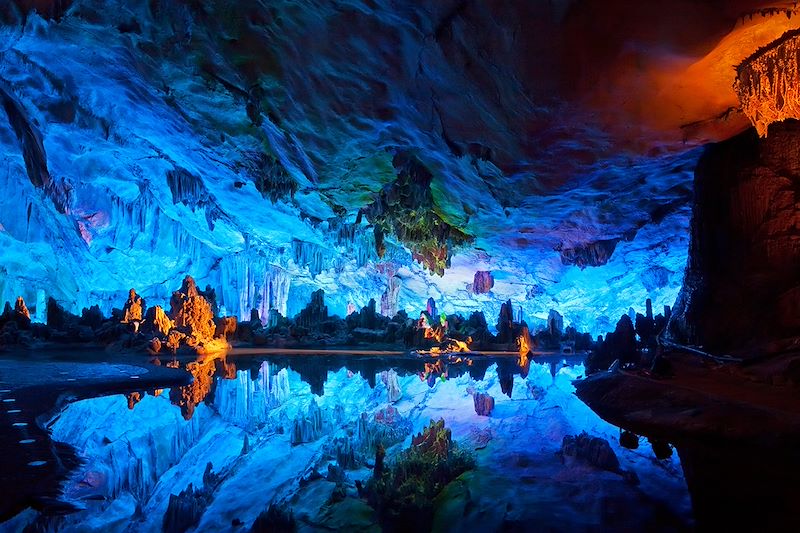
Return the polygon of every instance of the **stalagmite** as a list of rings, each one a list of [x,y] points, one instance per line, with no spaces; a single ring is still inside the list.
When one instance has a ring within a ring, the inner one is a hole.
[[[174,325],[174,324],[169,318],[160,306],[156,306],[148,310],[148,322],[155,332],[157,332],[163,336],[167,336]]]
[[[30,322],[30,313],[22,297],[21,296],[16,299],[14,310],[14,312],[17,318],[22,318],[26,319]]]
[[[129,292],[128,299],[124,305],[122,323],[132,323],[137,325],[143,319],[144,305],[144,301],[136,292],[132,287]]]

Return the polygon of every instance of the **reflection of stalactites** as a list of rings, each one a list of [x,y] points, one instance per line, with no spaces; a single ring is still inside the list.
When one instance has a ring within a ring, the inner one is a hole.
[[[789,119],[800,119],[800,62],[797,58],[800,54],[800,30],[790,30],[779,38],[744,60],[737,68],[737,74],[734,85],[744,112],[756,128],[761,137],[766,137],[769,124]]]
[[[327,377],[327,369],[318,367],[315,365],[307,365],[296,370],[301,376],[302,381],[308,383],[312,393],[318,396],[322,396],[324,393],[324,384]]]

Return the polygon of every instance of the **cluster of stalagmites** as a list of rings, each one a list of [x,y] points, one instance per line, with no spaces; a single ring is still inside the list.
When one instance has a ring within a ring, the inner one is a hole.
[[[418,318],[411,318],[403,309],[390,318],[379,312],[374,298],[360,310],[353,310],[344,318],[329,314],[322,289],[314,292],[308,305],[292,319],[284,317],[274,308],[264,318],[254,309],[249,320],[239,321],[232,316],[218,317],[215,291],[209,287],[200,291],[192,277],[186,276],[180,289],[171,294],[168,311],[158,305],[148,307],[144,299],[132,288],[121,309],[113,310],[110,318],[105,318],[97,306],[85,309],[80,317],[68,313],[51,298],[47,305],[47,325],[30,323],[30,314],[21,298],[13,309],[9,303],[0,318],[0,343],[7,345],[31,345],[36,340],[95,343],[123,348],[149,350],[152,354],[173,353],[182,349],[204,353],[220,351],[232,343],[290,348],[338,346],[404,347],[437,354],[474,351],[517,351],[525,364],[532,350],[560,350],[567,353],[589,349],[593,341],[588,334],[579,334],[573,327],[564,329],[561,315],[552,310],[546,328],[534,333],[519,316],[515,318],[513,304],[509,301],[503,304],[496,324],[497,334],[492,334],[483,312],[475,312],[465,319],[462,315],[439,313],[432,297]],[[491,275],[478,274],[476,278],[484,291],[491,287]]]
[[[622,315],[617,323],[614,331],[607,334],[605,339],[599,337],[594,349],[587,357],[587,371],[590,373],[608,369],[616,360],[621,365],[634,365],[644,362],[652,364],[659,348],[658,337],[664,331],[671,316],[671,310],[669,306],[665,306],[663,314],[653,315],[651,299],[646,299],[646,314],[634,313],[632,309],[628,314]]]
[[[214,290],[208,286],[204,292],[198,289],[192,276],[186,276],[180,289],[172,294],[168,313],[160,306],[146,307],[144,300],[132,288],[129,292],[129,296],[122,309],[120,323],[128,326],[134,336],[131,342],[147,342],[149,350],[154,353],[165,351],[175,352],[184,347],[198,351],[212,351],[226,347],[226,331],[230,331],[229,318],[215,318],[216,299]],[[112,312],[112,317],[117,313]]]
[[[563,318],[553,310],[547,327],[535,333],[531,332],[525,321],[515,319],[513,306],[510,301],[503,304],[496,325],[497,335],[491,333],[483,312],[474,312],[467,319],[460,315],[439,313],[433,299],[428,300],[425,309],[416,320],[402,310],[390,318],[378,313],[374,299],[359,311],[354,311],[344,318],[329,315],[324,302],[324,291],[318,290],[312,296],[310,303],[292,321],[272,312],[268,321],[265,325],[254,311],[250,321],[239,323],[235,338],[239,341],[259,345],[290,347],[314,346],[401,345],[407,348],[440,353],[475,351],[514,351],[527,358],[530,352],[538,348],[570,352],[589,349],[593,342],[589,334],[581,334],[571,327],[563,328]]]
[[[172,294],[169,313],[165,312],[161,306],[147,307],[145,301],[134,289],[130,289],[128,297],[122,308],[112,310],[111,317],[105,318],[97,305],[84,309],[79,317],[68,312],[51,297],[46,303],[46,324],[31,322],[30,314],[22,298],[18,298],[13,309],[7,302],[0,319],[0,346],[32,346],[38,342],[73,343],[92,343],[123,348],[149,348],[152,352],[175,351],[184,347],[196,351],[213,351],[227,347],[227,338],[231,338],[236,330],[236,320],[231,317],[215,318],[215,295],[213,289],[207,287],[205,291],[198,290],[192,277],[186,276],[180,289]]]

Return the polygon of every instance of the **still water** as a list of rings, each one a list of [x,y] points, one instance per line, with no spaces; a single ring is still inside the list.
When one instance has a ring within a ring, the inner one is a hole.
[[[635,451],[619,447],[619,430],[601,420],[573,394],[571,380],[583,376],[582,359],[543,354],[525,362],[512,357],[465,357],[425,360],[404,355],[250,355],[225,357],[140,359],[129,367],[147,369],[139,375],[129,369],[124,377],[143,385],[127,384],[124,395],[107,390],[56,399],[40,395],[28,402],[57,405],[29,421],[43,428],[33,438],[48,441],[52,454],[43,453],[42,478],[48,477],[48,463],[60,461],[61,494],[50,494],[32,466],[18,465],[4,474],[8,481],[23,480],[41,494],[0,526],[3,531],[154,531],[193,531],[324,530],[371,531],[407,529],[401,509],[416,509],[415,530],[506,531],[579,530],[682,530],[692,527],[690,502],[677,455],[657,460],[645,438]],[[441,419],[453,443],[437,453],[465,459],[468,466],[441,478],[441,467],[422,461],[423,472],[409,479],[431,482],[427,488],[406,484],[386,493],[403,502],[381,502],[370,479],[379,470],[395,484],[415,435]],[[562,450],[563,438],[583,433],[607,440],[616,464],[605,451],[590,458]],[[155,374],[171,367],[184,368],[195,378],[187,385],[160,386]],[[15,362],[5,361],[0,376],[11,375]],[[18,451],[23,444],[6,438],[5,448]],[[97,372],[125,372],[122,362],[116,370],[100,365]],[[484,394],[495,402],[487,417],[486,408]]]

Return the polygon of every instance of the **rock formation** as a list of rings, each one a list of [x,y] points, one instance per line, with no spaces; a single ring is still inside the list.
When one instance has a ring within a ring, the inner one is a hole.
[[[475,393],[473,397],[475,412],[480,416],[490,416],[495,404],[494,398],[488,394],[484,393]]]
[[[557,339],[560,338],[563,332],[564,325],[563,316],[552,308],[549,312],[547,322],[547,328],[550,335]]]
[[[562,442],[561,453],[562,461],[576,460],[585,462],[597,468],[614,472],[620,472],[620,464],[616,455],[607,440],[597,437],[592,437],[583,431],[580,435],[565,435]]]
[[[381,372],[381,379],[386,387],[387,389],[387,399],[389,403],[396,403],[402,396],[402,390],[400,389],[397,372],[391,368],[390,370]]]
[[[742,104],[742,110],[752,123],[761,137],[767,137],[770,124],[790,119],[800,119],[800,63],[797,58],[800,53],[800,30],[788,31],[778,39],[759,49],[752,55],[743,60],[738,66],[734,87]]]
[[[136,292],[132,287],[129,291],[128,298],[124,305],[123,310],[122,323],[129,323],[138,325],[138,323],[142,321],[144,313],[144,301]]]
[[[214,492],[223,479],[212,471],[212,464],[208,463],[204,472],[201,486],[195,489],[192,484],[178,494],[170,494],[167,508],[162,523],[162,530],[166,533],[183,533],[196,525],[199,521],[212,499]]]
[[[724,353],[735,351],[746,357],[780,349],[774,341],[800,336],[800,248],[800,211],[797,206],[800,177],[800,122],[789,121],[770,125],[766,138],[760,138],[751,130],[730,140],[708,147],[698,164],[695,176],[695,200],[689,261],[681,294],[673,311],[669,327],[672,338],[681,343],[704,346],[707,351]]]
[[[309,329],[314,329],[318,330],[322,328],[323,323],[328,320],[328,310],[324,303],[324,290],[320,289],[311,294],[311,300],[307,306],[300,312],[296,319],[297,325]]]
[[[474,466],[474,458],[462,450],[452,441],[450,430],[445,428],[443,420],[433,421],[421,433],[413,437],[411,447],[400,455],[392,465],[387,468],[383,463],[384,451],[382,446],[376,450],[376,467],[364,490],[369,504],[375,508],[383,524],[401,530],[408,530],[413,526],[418,529],[427,530],[433,517],[433,502],[438,493],[451,481]]]
[[[431,171],[423,165],[415,155],[405,152],[398,152],[393,157],[392,164],[397,172],[396,180],[383,188],[375,201],[359,212],[359,219],[362,212],[374,227],[376,249],[379,257],[383,257],[385,250],[384,239],[391,233],[412,250],[412,256],[431,272],[442,275],[449,264],[454,249],[471,241],[471,236],[444,220],[435,207],[430,187],[433,177]]]
[[[216,327],[212,310],[209,303],[198,291],[194,279],[190,276],[186,276],[180,290],[173,293],[170,304],[171,305],[170,316],[177,328],[184,328],[188,337],[192,338],[195,344],[213,339]]]
[[[23,319],[27,319],[28,322],[30,322],[30,314],[24,301],[22,297],[18,297],[15,303],[14,312],[16,320]]]
[[[489,292],[494,287],[494,279],[490,271],[476,271],[473,279],[472,290],[475,294],[484,294]]]
[[[291,431],[291,443],[295,445],[303,443],[313,442],[322,436],[324,422],[322,412],[313,398],[309,405],[306,415],[298,418],[294,420]]]
[[[160,306],[157,305],[148,309],[146,317],[146,321],[153,331],[163,337],[167,337],[170,331],[174,326],[174,323],[169,318]]]
[[[617,360],[623,365],[630,363],[637,363],[640,357],[633,323],[628,315],[622,315],[614,331],[607,334],[605,340],[599,342],[596,348],[587,358],[587,371],[592,372],[606,370]]]

